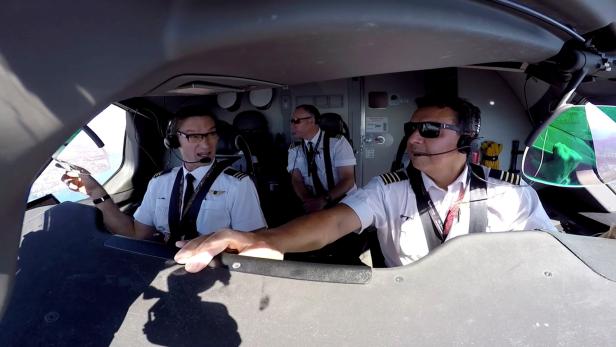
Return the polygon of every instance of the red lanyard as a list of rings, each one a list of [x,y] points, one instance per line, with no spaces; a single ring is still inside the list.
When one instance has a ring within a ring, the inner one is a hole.
[[[459,207],[464,197],[465,191],[464,185],[460,191],[458,198],[450,208],[447,214],[443,230],[443,237],[446,238],[453,224],[453,221],[455,217],[459,216]]]
[[[427,191],[426,192],[423,182],[421,186],[422,194],[426,197],[428,205],[428,213],[433,222],[433,225],[436,227],[434,231],[437,237],[443,242],[444,242],[453,224],[454,217],[458,216],[459,212],[459,206],[463,198],[465,193],[465,189],[464,185],[463,185],[459,194],[458,198],[450,208],[446,216],[446,221],[443,223]],[[470,176],[467,173],[466,186],[468,186],[470,181]]]

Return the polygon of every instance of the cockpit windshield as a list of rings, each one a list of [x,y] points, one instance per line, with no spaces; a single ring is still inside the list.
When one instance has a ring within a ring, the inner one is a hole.
[[[548,124],[541,129],[525,152],[523,162],[523,172],[528,179],[545,184],[567,187],[580,187],[616,183],[616,106],[598,106],[588,103],[584,105],[566,105],[560,108],[556,116],[552,117]]]

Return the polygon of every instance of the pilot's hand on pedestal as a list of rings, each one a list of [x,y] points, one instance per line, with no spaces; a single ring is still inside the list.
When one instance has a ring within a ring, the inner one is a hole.
[[[187,272],[198,272],[207,266],[216,255],[226,250],[234,251],[242,255],[274,259],[282,259],[284,254],[270,247],[263,241],[259,240],[257,234],[249,232],[240,232],[229,229],[223,229],[213,234],[200,236],[190,241],[180,241],[176,242],[176,246],[181,248],[174,258],[177,263],[184,264]]]

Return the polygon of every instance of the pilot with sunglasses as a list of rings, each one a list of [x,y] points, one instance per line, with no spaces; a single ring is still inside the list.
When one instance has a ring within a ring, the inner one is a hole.
[[[344,136],[331,136],[320,129],[318,122],[320,114],[317,108],[311,105],[299,105],[294,110],[291,120],[291,130],[294,137],[299,138],[301,142],[290,148],[288,154],[288,165],[287,170],[291,175],[294,191],[301,200],[305,211],[309,213],[321,210],[326,207],[332,206],[347,194],[355,190],[354,168],[356,160],[352,147]]]
[[[479,134],[480,116],[479,109],[465,100],[457,97],[430,96],[416,99],[417,109],[405,127],[407,138],[407,150],[412,164],[409,168],[375,177],[363,188],[348,196],[335,207],[296,219],[280,227],[257,233],[238,233],[232,230],[223,230],[207,239],[201,237],[191,241],[178,243],[182,248],[176,255],[175,260],[185,265],[186,271],[195,272],[204,268],[214,256],[226,249],[253,256],[278,257],[287,252],[304,252],[320,248],[352,232],[360,232],[371,226],[376,227],[385,266],[399,266],[411,263],[424,256],[432,249],[455,237],[473,232],[497,232],[517,230],[556,230],[543,208],[535,191],[524,183],[518,176],[467,164],[470,143]]]
[[[102,212],[105,225],[111,232],[138,239],[148,239],[159,233],[172,246],[176,241],[210,234],[221,228],[231,228],[245,232],[265,228],[266,224],[260,205],[256,189],[252,181],[246,174],[231,168],[225,163],[216,161],[216,149],[219,139],[216,129],[217,119],[211,112],[195,106],[190,106],[181,109],[170,123],[166,131],[165,146],[177,156],[175,150],[179,150],[183,165],[166,170],[154,176],[150,181],[141,204],[134,214],[134,218],[124,214],[110,198],[103,187],[85,171],[79,172],[67,172],[62,178],[70,189],[84,193],[91,197],[96,207]]]

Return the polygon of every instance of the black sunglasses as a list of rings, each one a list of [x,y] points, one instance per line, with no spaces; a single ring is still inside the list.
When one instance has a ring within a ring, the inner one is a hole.
[[[303,120],[309,119],[313,117],[312,116],[308,116],[308,117],[295,118],[291,118],[290,121],[293,124],[298,124]]]
[[[404,132],[406,137],[410,137],[415,130],[419,130],[420,135],[425,138],[435,138],[439,137],[441,129],[449,129],[454,131],[460,134],[460,129],[458,126],[454,125],[436,122],[408,122],[404,124]]]

